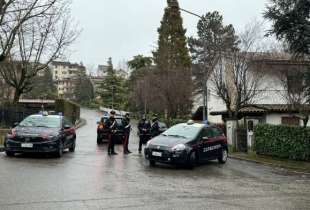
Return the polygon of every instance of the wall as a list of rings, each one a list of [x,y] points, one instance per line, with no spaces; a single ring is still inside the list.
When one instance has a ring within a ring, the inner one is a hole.
[[[281,125],[282,123],[282,117],[288,117],[297,116],[293,114],[267,114],[266,117],[266,122],[267,124],[276,125]],[[303,122],[301,119],[300,121],[300,126],[304,125],[303,124]],[[310,120],[307,125],[309,128],[310,126]]]

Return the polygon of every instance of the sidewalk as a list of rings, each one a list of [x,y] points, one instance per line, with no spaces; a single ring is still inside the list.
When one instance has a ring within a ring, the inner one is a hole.
[[[296,161],[283,159],[275,158],[268,156],[258,155],[252,152],[253,153],[230,153],[229,156],[230,158],[235,159],[253,162],[255,163],[267,165],[274,167],[278,167],[283,168],[297,172],[308,173],[310,173],[310,162],[300,161]]]

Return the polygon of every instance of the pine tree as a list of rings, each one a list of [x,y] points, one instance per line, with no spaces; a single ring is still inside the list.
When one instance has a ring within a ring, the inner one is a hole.
[[[270,0],[270,3],[267,7],[264,17],[272,22],[272,28],[269,32],[269,34],[275,34],[278,39],[284,41],[288,44],[290,52],[294,54],[299,57],[310,57],[310,0]]]
[[[186,31],[183,27],[183,21],[181,17],[179,5],[177,0],[168,0],[168,6],[165,11],[160,27],[158,30],[159,35],[158,48],[153,54],[155,63],[158,69],[158,80],[157,82],[159,87],[158,91],[161,93],[163,100],[163,106],[169,117],[175,117],[179,115],[184,115],[189,113],[191,108],[192,103],[191,99],[192,95],[191,63],[191,60],[187,46]]]
[[[109,58],[108,63],[107,75],[105,77],[103,82],[102,82],[100,90],[99,90],[102,101],[104,107],[116,109],[123,109],[127,103],[126,100],[126,89],[125,87],[126,83],[125,79],[118,75],[116,71],[113,66],[112,59],[113,58]]]
[[[234,26],[230,25],[225,26],[223,23],[223,17],[219,14],[220,13],[216,11],[211,13],[210,12],[203,16],[199,21],[197,27],[198,31],[197,33],[198,37],[189,37],[189,44],[193,62],[196,64],[192,74],[195,76],[195,81],[197,92],[204,92],[206,87],[206,82],[216,65],[222,53],[237,48],[237,40],[238,38],[235,34]]]

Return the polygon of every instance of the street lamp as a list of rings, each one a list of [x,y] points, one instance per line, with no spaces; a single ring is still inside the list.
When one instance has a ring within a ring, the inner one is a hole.
[[[208,72],[207,71],[204,75],[203,81],[204,85],[203,90],[203,121],[207,121],[208,119],[208,76]],[[182,11],[191,15],[199,18],[203,21],[205,22],[206,21],[204,17],[193,12],[189,11],[185,9],[180,8],[177,3],[173,4],[172,5],[171,3],[172,7],[176,7],[181,11]],[[207,40],[203,39],[204,57],[204,65],[207,57],[206,54],[206,41]],[[206,69],[206,66],[204,66],[204,69]]]

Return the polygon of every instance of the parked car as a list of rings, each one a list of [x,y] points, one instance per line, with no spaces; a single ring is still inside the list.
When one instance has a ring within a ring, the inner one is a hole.
[[[17,153],[53,153],[56,157],[61,157],[65,149],[69,149],[70,152],[74,152],[76,144],[76,135],[75,128],[71,122],[63,116],[57,115],[50,115],[46,114],[30,115],[21,122],[17,124],[5,138],[4,147],[7,156],[13,156]]]
[[[108,129],[105,125],[105,124],[109,117],[107,116],[105,116],[101,118],[101,119],[97,124],[97,143],[98,145],[104,143],[108,142]],[[122,123],[123,117],[115,117],[117,125],[117,130],[115,134],[117,137],[116,143],[122,143],[124,136],[124,129]]]
[[[163,163],[179,165],[185,165],[191,168],[195,166],[198,163],[209,160],[218,159],[219,163],[224,163],[227,161],[228,153],[227,139],[221,130],[214,126],[198,123],[190,122],[175,125],[164,132],[160,135],[152,139],[148,142],[144,152],[145,154],[145,158],[149,160],[150,165],[154,165],[158,162]]]

